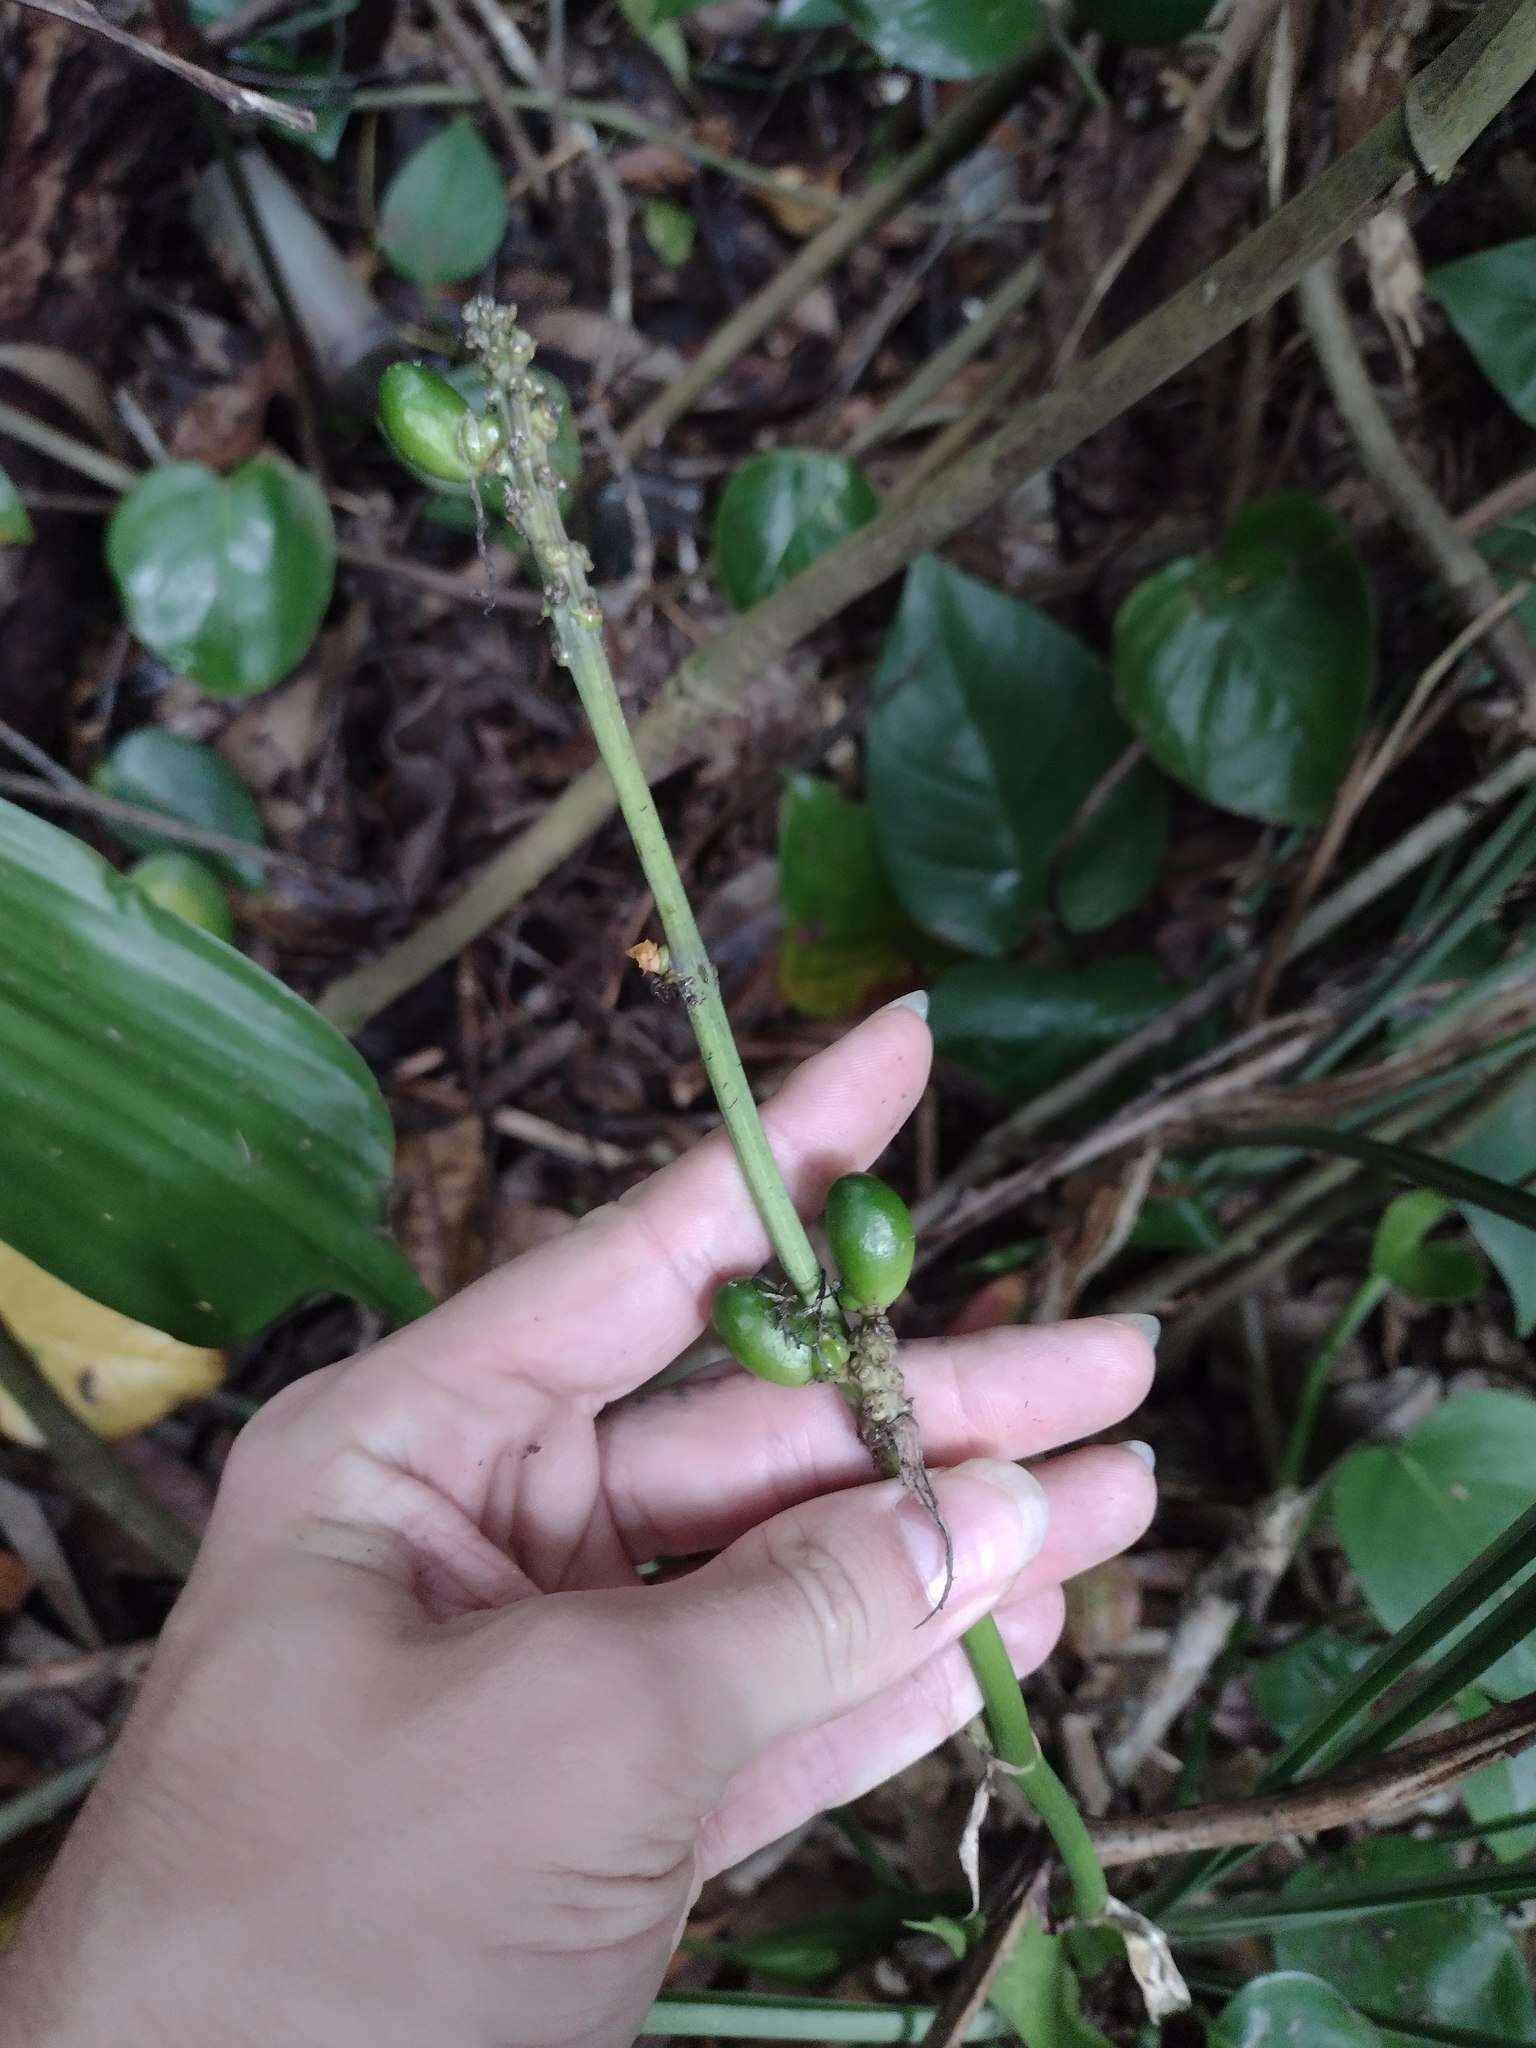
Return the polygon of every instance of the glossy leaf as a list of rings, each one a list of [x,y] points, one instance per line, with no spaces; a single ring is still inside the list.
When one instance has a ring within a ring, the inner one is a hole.
[[[505,181],[496,160],[471,119],[461,115],[416,148],[390,180],[380,203],[379,242],[384,257],[399,274],[420,285],[446,285],[475,276],[493,259],[505,233],[509,212]]]
[[[1062,856],[1054,885],[1054,905],[1066,930],[1086,934],[1104,929],[1143,900],[1155,884],[1165,854],[1169,825],[1169,788],[1164,776],[1148,761],[1140,759],[1111,791]]]
[[[1039,15],[1033,0],[843,0],[850,23],[885,64],[939,79],[966,79],[996,70],[1022,52],[1039,33]]]
[[[0,545],[28,543],[34,536],[34,528],[29,513],[8,473],[0,467]]]
[[[1474,1821],[1486,1825],[1536,1811],[1536,1744],[1511,1757],[1487,1766],[1463,1779],[1458,1789],[1466,1809]],[[1499,1861],[1513,1861],[1536,1855],[1536,1821],[1520,1827],[1491,1830],[1485,1838],[1487,1846]],[[1464,1721],[1473,1719],[1489,1709],[1491,1701],[1480,1692],[1472,1688],[1457,1701],[1458,1712]]]
[[[1508,1390],[1479,1390],[1456,1395],[1437,1408],[1400,1444],[1356,1448],[1338,1466],[1330,1496],[1336,1533],[1374,1614],[1384,1627],[1397,1630],[1529,1507],[1536,1461],[1536,1400]],[[1494,1697],[1507,1700],[1536,1689],[1536,1641],[1526,1638],[1483,1674],[1479,1684]],[[1455,1642],[1467,1631],[1465,1622],[1448,1640]]]
[[[778,859],[784,927],[780,950],[780,985],[787,999],[808,1016],[839,1016],[857,1008],[871,993],[906,977],[908,925],[885,874],[868,807],[845,797],[833,782],[799,774],[789,779],[780,817]]]
[[[843,456],[790,450],[752,456],[734,472],[721,496],[714,521],[714,543],[721,586],[732,606],[746,611],[794,578],[813,560],[873,518],[879,508],[875,493],[856,464]]]
[[[228,763],[211,747],[158,726],[146,726],[124,736],[98,764],[90,780],[104,794],[145,809],[161,812],[184,823],[257,845],[265,843],[264,827],[248,789]],[[146,854],[179,848],[183,843],[160,838],[152,831],[112,822],[112,835],[134,851]],[[249,889],[261,886],[264,870],[258,863],[209,854],[209,863],[238,885]]]
[[[1077,26],[1129,45],[1160,46],[1181,40],[1199,30],[1213,10],[1214,0],[1079,0],[1073,17]]]
[[[1416,1300],[1445,1305],[1474,1299],[1482,1291],[1485,1276],[1481,1259],[1473,1248],[1458,1242],[1429,1241],[1429,1236],[1453,1210],[1447,1199],[1426,1189],[1416,1189],[1396,1197],[1382,1214],[1373,1243],[1370,1268],[1375,1276]]]
[[[1248,816],[1295,825],[1316,825],[1326,813],[1358,737],[1373,677],[1374,622],[1369,586],[1345,527],[1325,505],[1302,495],[1284,495],[1250,505],[1238,514],[1214,556],[1173,561],[1139,585],[1123,605],[1115,624],[1114,664],[1119,705],[1154,759],[1173,777],[1213,803]]]
[[[1095,655],[1043,613],[929,556],[913,562],[882,650],[867,733],[868,779],[878,833],[896,892],[917,925],[966,952],[997,956],[1015,949],[1043,909],[1054,854],[1088,794],[1129,740],[1114,709],[1107,672]]]
[[[1361,2006],[1414,2018],[1493,2029],[1527,2040],[1536,2026],[1536,2007],[1527,1973],[1497,1905],[1489,1898],[1466,1897],[1390,1911],[1328,1926],[1276,1926],[1273,1952],[1280,1968],[1310,1972],[1348,1992]],[[1444,1845],[1395,1833],[1363,1838],[1330,1856],[1310,1858],[1283,1883],[1281,1899],[1300,1903],[1376,1886],[1389,1889],[1457,1871],[1455,1851]]]
[[[0,1243],[0,1318],[31,1353],[49,1382],[77,1414],[103,1437],[116,1438],[147,1428],[181,1403],[215,1389],[223,1378],[223,1354],[216,1348],[189,1345],[90,1300],[6,1244]],[[0,1392],[0,1433],[17,1442],[37,1448],[43,1439],[12,1397]]]
[[[223,478],[198,463],[172,463],[152,471],[119,502],[107,532],[107,555],[131,628],[155,656],[211,692],[239,696],[265,689],[293,671],[310,646],[330,601],[336,546],[329,507],[314,479],[273,458],[257,458]]]
[[[1287,1970],[1254,1979],[1227,2004],[1209,2032],[1209,2048],[1295,2048],[1389,2048],[1386,2039],[1375,2025],[1358,2014],[1332,1986],[1309,1974]]]
[[[429,1304],[425,1292],[383,1226],[393,1149],[389,1117],[369,1070],[346,1040],[303,1001],[241,954],[151,903],[81,842],[7,803],[0,806],[0,1238],[92,1299],[193,1344],[222,1345],[253,1334],[299,1302],[322,1293],[342,1292],[403,1320]]]
[[[1129,956],[1072,967],[1005,963],[969,963],[942,974],[933,987],[929,1019],[938,1051],[967,1068],[1006,1101],[1025,1102],[1109,1046],[1132,1034],[1175,1000],[1179,993],[1149,956]]]
[[[1491,383],[1521,419],[1536,425],[1536,238],[1528,238],[1485,249],[1433,270],[1426,279],[1431,296],[1441,305]]]
[[[1516,1187],[1536,1171],[1536,1074],[1534,1070],[1519,1088],[1505,1095],[1483,1124],[1457,1143],[1450,1155],[1456,1163]],[[1517,1334],[1527,1338],[1536,1328],[1536,1235],[1525,1225],[1474,1203],[1462,1203],[1462,1212],[1470,1229],[1500,1275],[1510,1295]]]
[[[1287,1741],[1309,1722],[1318,1705],[1369,1663],[1375,1647],[1367,1641],[1326,1627],[1313,1630],[1284,1648],[1252,1664],[1248,1677],[1255,1705],[1277,1735]]]

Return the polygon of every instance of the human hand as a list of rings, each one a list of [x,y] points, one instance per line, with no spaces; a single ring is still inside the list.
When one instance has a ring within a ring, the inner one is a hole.
[[[633,2039],[702,1879],[805,1819],[886,1779],[963,1724],[979,1704],[958,1636],[991,1608],[1021,1673],[1046,1656],[1062,1624],[1061,1582],[1135,1540],[1154,1505],[1150,1473],[1124,1448],[1079,1449],[1029,1475],[1013,1464],[1119,1422],[1144,1396],[1153,1359],[1142,1334],[1110,1319],[905,1346],[905,1370],[953,1539],[956,1582],[945,1607],[925,1622],[944,1568],[938,1531],[893,1482],[876,1483],[838,1393],[767,1386],[738,1372],[614,1406],[698,1336],[719,1281],[758,1266],[768,1249],[726,1141],[719,1135],[568,1235],[511,1264],[365,1355],[297,1382],[246,1427],[228,1464],[204,1547],[102,1781],[71,1833],[0,1981],[0,2033],[42,2048],[155,2041],[162,2048],[425,2048],[604,2048]],[[797,1073],[763,1114],[776,1154],[801,1208],[815,1214],[832,1179],[873,1162],[917,1102],[930,1062],[927,1028],[900,1007],[881,1012]],[[639,1564],[717,1551],[688,1576],[642,1585]]]

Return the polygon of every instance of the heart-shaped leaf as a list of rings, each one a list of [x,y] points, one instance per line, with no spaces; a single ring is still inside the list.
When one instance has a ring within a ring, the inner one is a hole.
[[[34,536],[34,529],[26,507],[8,473],[0,467],[0,545],[28,543]]]
[[[939,79],[967,79],[996,70],[1022,52],[1039,34],[1039,16],[1033,0],[843,0],[849,22],[885,64]]]
[[[1130,739],[1113,706],[1107,671],[1090,651],[1041,612],[929,556],[913,562],[882,651],[867,734],[869,788],[883,851],[898,896],[917,925],[966,952],[997,956],[1016,948],[1045,904],[1053,858],[1084,800]],[[1155,883],[1160,829],[1144,784],[1135,777],[1128,797],[1105,807],[1140,850],[1139,894]],[[1084,857],[1107,857],[1104,829],[1096,818],[1084,834],[1098,856],[1069,856],[1068,896],[1093,921],[1107,904],[1128,907],[1124,867],[1090,889]]]
[[[714,542],[721,587],[736,610],[747,610],[798,575],[810,562],[873,518],[879,508],[875,493],[856,464],[839,455],[787,450],[751,457],[735,471],[721,496],[715,517]]]
[[[1485,249],[1433,270],[1427,280],[1430,293],[1441,304],[1486,376],[1516,413],[1527,422],[1536,425],[1536,238],[1528,238]]]
[[[1285,1970],[1252,1980],[1226,2005],[1209,2033],[1209,2048],[1279,2048],[1279,2044],[1294,2044],[1294,2048],[1389,2048],[1386,2039],[1372,2023],[1358,2014],[1332,1986],[1313,1976]]]
[[[1498,1906],[1488,1897],[1467,1897],[1381,1911],[1369,1917],[1311,1926],[1276,1923],[1273,1948],[1280,1968],[1310,1972],[1341,1988],[1366,2008],[1396,2017],[1492,2030],[1518,2040],[1530,2040],[1536,2016],[1529,1976]],[[1397,1834],[1362,1839],[1327,1857],[1311,1858],[1282,1885],[1282,1899],[1302,1902],[1375,1886],[1387,1889],[1454,1872],[1458,1862],[1450,1846]]]
[[[1451,1202],[1427,1189],[1417,1189],[1394,1198],[1381,1217],[1373,1243],[1371,1266],[1374,1275],[1415,1299],[1433,1303],[1448,1304],[1474,1299],[1482,1290],[1486,1273],[1475,1249],[1459,1242],[1428,1242],[1429,1234],[1453,1211]]]
[[[0,1238],[93,1300],[192,1344],[223,1345],[251,1335],[309,1296],[344,1292],[402,1320],[429,1305],[424,1289],[382,1227],[393,1152],[389,1117],[369,1070],[343,1037],[291,991],[227,945],[155,905],[79,841],[3,801],[0,808]]]
[[[1375,1652],[1373,1643],[1326,1628],[1318,1628],[1253,1665],[1248,1676],[1255,1705],[1277,1735],[1288,1742],[1313,1716],[1319,1705],[1364,1667]]]
[[[932,990],[930,1022],[938,1051],[962,1064],[1007,1101],[1024,1102],[1151,1020],[1180,994],[1150,957],[1132,956],[1072,967],[1013,963],[969,963],[944,973]]]
[[[778,858],[784,932],[780,953],[780,984],[787,999],[808,1016],[838,1016],[857,1008],[871,993],[905,977],[908,925],[885,874],[868,807],[846,798],[833,782],[799,774],[789,779],[780,818]]]
[[[199,463],[170,464],[151,472],[120,501],[107,532],[107,556],[130,626],[153,654],[206,689],[221,695],[247,695],[266,688],[292,671],[313,641],[331,597],[335,557],[334,531],[326,498],[311,478],[274,459],[259,457],[223,478]]]
[[[260,846],[266,840],[262,823],[249,792],[234,770],[210,747],[157,726],[147,726],[125,736],[97,766],[90,779],[100,792],[136,806],[160,812],[185,823]],[[180,848],[183,843],[158,836],[153,831],[112,823],[113,836],[135,851],[147,854]],[[264,871],[258,863],[209,854],[209,861],[239,887],[260,887]]]
[[[474,276],[492,260],[506,230],[509,212],[505,181],[498,163],[470,118],[461,115],[415,149],[387,185],[380,204],[379,239],[382,252],[397,273],[423,286],[450,284]]]
[[[145,1429],[181,1403],[218,1387],[223,1375],[223,1354],[215,1348],[188,1345],[88,1299],[10,1247],[0,1243],[0,1314],[68,1405],[99,1434],[113,1439]],[[35,1426],[9,1394],[0,1394],[0,1433],[35,1448],[42,1440]]]
[[[1115,626],[1114,664],[1119,705],[1158,765],[1207,800],[1244,815],[1295,825],[1315,825],[1325,815],[1355,746],[1372,683],[1374,627],[1370,589],[1345,527],[1327,507],[1303,495],[1284,495],[1251,505],[1238,514],[1215,556],[1174,561],[1138,585],[1122,607]]]
[[[1169,824],[1169,784],[1150,762],[1141,758],[1114,785],[1064,851],[1054,876],[1053,903],[1066,930],[1085,934],[1102,930],[1144,899],[1157,878],[1166,848]]]
[[[1331,1489],[1332,1514],[1339,1542],[1378,1621],[1389,1630],[1399,1629],[1530,1506],[1536,1459],[1536,1401],[1523,1394],[1491,1389],[1457,1394],[1435,1410],[1400,1444],[1359,1447],[1340,1462]],[[1536,1689],[1536,1640],[1528,1638],[1500,1658],[1477,1682],[1489,1693],[1506,1700]],[[1455,1641],[1491,1608],[1484,1606],[1447,1641]]]

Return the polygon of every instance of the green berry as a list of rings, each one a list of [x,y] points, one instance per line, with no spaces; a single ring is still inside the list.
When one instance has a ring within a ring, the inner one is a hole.
[[[419,363],[397,362],[384,371],[379,388],[379,422],[386,437],[400,461],[421,480],[467,490],[473,478],[482,473],[500,450],[503,435],[496,420],[479,416],[445,377]]]
[[[743,1278],[726,1282],[716,1293],[712,1313],[714,1328],[740,1363],[756,1376],[777,1384],[803,1385],[813,1380],[839,1377],[849,1361],[849,1344],[839,1316],[830,1303],[822,1309],[788,1305],[763,1280]]]
[[[147,857],[128,870],[127,879],[150,901],[230,943],[235,937],[235,923],[228,896],[216,873],[201,860],[183,852],[168,850]]]
[[[861,1173],[842,1176],[829,1191],[824,1219],[829,1243],[844,1283],[838,1299],[852,1311],[883,1312],[899,1297],[910,1277],[915,1257],[915,1230],[909,1210],[895,1190],[872,1174]]]

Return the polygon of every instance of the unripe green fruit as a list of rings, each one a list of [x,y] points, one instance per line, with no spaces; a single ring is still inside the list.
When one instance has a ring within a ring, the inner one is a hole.
[[[838,1299],[851,1310],[881,1313],[902,1293],[911,1275],[915,1253],[915,1230],[908,1207],[894,1189],[874,1175],[861,1173],[842,1176],[829,1191],[824,1220],[830,1246],[844,1281]]]
[[[396,456],[421,480],[467,490],[473,478],[482,473],[500,450],[503,436],[498,421],[479,416],[447,379],[420,363],[398,362],[386,368],[379,385],[379,423]]]
[[[850,1360],[848,1340],[835,1309],[829,1304],[824,1310],[788,1305],[763,1280],[742,1278],[726,1282],[717,1292],[713,1306],[714,1328],[740,1363],[756,1376],[777,1384],[796,1385],[839,1376]]]
[[[227,893],[215,873],[202,861],[188,854],[168,850],[149,856],[128,870],[127,879],[150,901],[227,942],[234,941],[235,923]]]
[[[789,1318],[761,1280],[742,1278],[725,1282],[715,1294],[712,1317],[716,1331],[739,1362],[756,1377],[782,1385],[807,1385],[816,1375],[816,1360],[813,1346]]]

